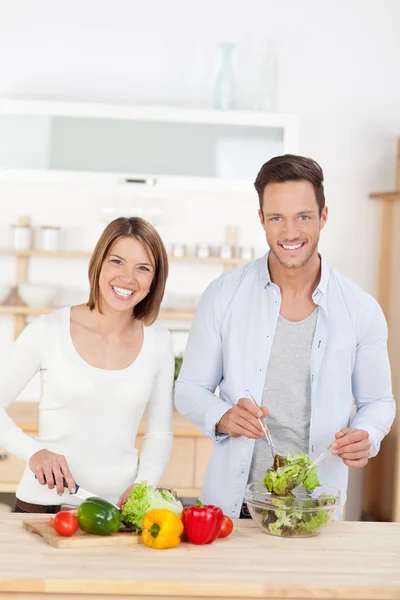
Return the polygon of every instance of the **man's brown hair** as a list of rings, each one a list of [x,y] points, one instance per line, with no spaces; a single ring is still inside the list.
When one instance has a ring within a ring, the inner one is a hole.
[[[319,164],[312,159],[301,156],[289,154],[275,157],[264,164],[257,175],[254,185],[259,197],[260,210],[263,212],[263,193],[268,183],[275,182],[299,181],[304,180],[309,182],[313,185],[320,216],[325,205],[325,200],[323,182],[323,172]]]
[[[150,223],[139,217],[120,217],[108,224],[97,243],[90,260],[88,273],[90,285],[90,293],[88,305],[91,311],[96,307],[101,312],[100,300],[99,279],[102,266],[115,241],[124,237],[136,239],[144,246],[154,261],[155,271],[150,290],[146,297],[133,308],[133,318],[141,320],[147,325],[152,324],[158,316],[168,274],[168,257],[163,243],[157,231]]]

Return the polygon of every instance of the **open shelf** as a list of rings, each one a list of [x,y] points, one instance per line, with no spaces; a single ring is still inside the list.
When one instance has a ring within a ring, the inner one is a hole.
[[[17,249],[6,247],[0,247],[0,255],[9,255],[15,258],[16,275],[13,290],[4,305],[0,305],[0,314],[7,314],[12,315],[14,322],[14,338],[17,338],[26,325],[28,315],[37,315],[50,313],[62,307],[36,306],[26,306],[18,295],[18,286],[22,283],[27,281],[30,261],[36,257],[40,257],[48,259],[56,258],[61,259],[82,259],[88,261],[92,255],[92,251],[86,250],[65,250],[49,251],[32,248],[28,249]],[[226,232],[226,243],[230,245],[234,254],[233,258],[224,258],[217,256],[211,256],[203,258],[192,255],[187,255],[182,257],[168,256],[170,263],[175,263],[210,266],[214,265],[222,267],[225,272],[239,266],[246,264],[248,260],[239,258],[237,227],[229,226]],[[179,331],[179,327],[183,327],[183,323],[173,323],[173,321],[180,322],[184,321],[189,322],[194,319],[195,310],[161,310],[158,319],[171,321],[170,327]],[[20,217],[19,221],[20,225],[30,225],[30,217]],[[187,322],[183,330],[187,332]]]
[[[49,251],[39,250],[33,249],[21,250],[10,248],[0,248],[0,254],[15,255],[15,256],[24,257],[44,256],[48,257],[71,258],[90,258],[91,253],[87,251],[62,250],[56,251]]]
[[[391,201],[399,201],[400,199],[400,190],[395,190],[397,191],[381,192],[375,192],[370,194],[369,197],[372,199]]]
[[[40,257],[69,258],[78,259],[76,258],[90,259],[92,252],[86,251],[69,250],[47,251],[34,249],[20,250],[9,248],[0,248],[0,254],[13,255],[20,257]],[[169,261],[174,262],[190,263],[219,264],[233,266],[238,266],[249,261],[238,258],[223,258],[212,256],[205,258],[200,258],[196,256],[188,256],[180,257],[168,256]]]

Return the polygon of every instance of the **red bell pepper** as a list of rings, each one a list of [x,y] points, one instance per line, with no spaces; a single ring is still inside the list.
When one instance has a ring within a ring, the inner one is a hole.
[[[197,506],[189,506],[184,508],[182,514],[181,519],[184,525],[184,531],[191,543],[199,545],[212,543],[217,539],[220,533],[224,515],[220,508],[212,505],[203,506],[198,500]]]

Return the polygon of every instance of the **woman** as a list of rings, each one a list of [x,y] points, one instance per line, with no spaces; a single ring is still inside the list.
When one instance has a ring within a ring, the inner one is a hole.
[[[77,504],[72,494],[76,483],[97,495],[122,506],[136,482],[145,480],[152,485],[157,484],[168,462],[172,446],[172,397],[174,362],[170,333],[166,329],[154,324],[159,312],[168,273],[168,260],[164,245],[157,232],[149,223],[139,218],[118,218],[107,226],[97,244],[89,265],[90,296],[87,304],[65,308],[39,318],[24,329],[2,367],[0,382],[0,445],[26,461],[26,468],[16,493],[15,512],[58,512],[62,504]],[[22,433],[4,411],[39,370],[41,379],[41,396],[39,406],[39,436],[34,439]],[[146,408],[146,430],[140,462],[134,445],[138,426]],[[68,490],[64,490],[63,477],[67,480]]]

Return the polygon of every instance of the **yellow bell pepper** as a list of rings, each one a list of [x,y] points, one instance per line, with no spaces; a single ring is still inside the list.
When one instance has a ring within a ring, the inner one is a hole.
[[[172,511],[165,509],[156,509],[149,512],[145,517],[143,523],[143,528],[141,536],[142,542],[148,547],[158,549],[172,548],[178,546],[180,542],[180,537],[183,532],[183,524],[180,518]]]

